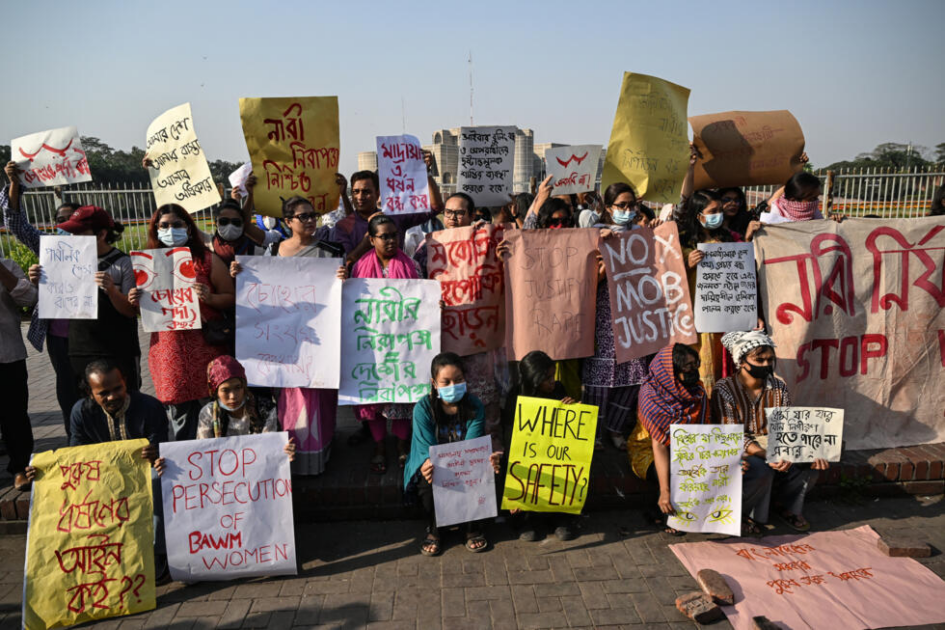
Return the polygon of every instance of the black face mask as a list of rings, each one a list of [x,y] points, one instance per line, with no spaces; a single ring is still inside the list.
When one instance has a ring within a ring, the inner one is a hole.
[[[773,366],[767,366],[755,365],[750,363],[746,363],[748,374],[754,378],[759,379],[765,379],[773,374]]]
[[[685,386],[690,388],[696,385],[699,381],[699,376],[698,372],[691,372],[687,373],[681,373],[679,376],[680,382]]]

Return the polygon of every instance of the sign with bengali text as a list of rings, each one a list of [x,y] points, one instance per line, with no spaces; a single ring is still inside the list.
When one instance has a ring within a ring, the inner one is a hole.
[[[574,145],[562,147],[556,147],[546,150],[545,154],[546,174],[553,176],[553,194],[558,195],[576,194],[594,190],[597,182],[597,175],[602,147],[598,145]]]
[[[194,287],[196,283],[196,273],[190,249],[186,247],[176,247],[137,251],[132,251],[130,255],[132,260],[137,288],[142,292],[139,302],[143,329],[148,332],[201,329],[202,325],[198,297]]]
[[[765,409],[768,433],[766,458],[768,462],[789,461],[793,463],[809,463],[818,458],[831,462],[840,462],[843,434],[844,411],[840,409],[804,407],[776,407]]]
[[[430,209],[430,196],[428,186],[427,171],[422,148],[418,139],[411,135],[381,136],[376,138],[378,173],[381,190],[383,212],[388,215],[427,213]]]
[[[92,181],[89,165],[76,127],[64,127],[36,133],[13,139],[10,146],[11,158],[20,170],[20,184],[29,188],[48,186],[57,186]]]
[[[95,281],[95,275],[98,269],[98,260],[95,236],[77,236],[41,235],[40,240],[39,265],[43,268],[38,287],[38,316],[43,319],[98,319],[98,309],[99,289]]]
[[[459,172],[457,180],[457,191],[466,193],[472,197],[477,207],[503,206],[509,203],[512,192],[516,126],[501,126],[499,127],[461,127],[460,132],[459,157]]]
[[[495,517],[497,513],[494,472],[490,459],[492,445],[491,436],[483,436],[475,439],[429,446],[429,458],[433,466],[433,495],[437,527],[445,527]]]
[[[753,330],[757,325],[757,283],[753,245],[749,243],[698,243],[698,250],[704,252],[704,259],[696,266],[696,293],[694,297],[695,327],[698,332],[724,332]]]

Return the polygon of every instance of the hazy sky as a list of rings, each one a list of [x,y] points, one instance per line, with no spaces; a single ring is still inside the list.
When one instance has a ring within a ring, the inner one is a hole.
[[[341,119],[341,166],[347,175],[356,169],[356,153],[374,149],[376,135],[402,134],[401,97],[406,105],[406,130],[429,144],[433,130],[469,124],[468,53],[472,50],[476,124],[509,124],[535,129],[535,142],[607,143],[624,70],[654,75],[690,88],[689,114],[742,110],[790,109],[800,122],[814,166],[849,158],[888,140],[931,146],[945,141],[945,81],[941,73],[945,50],[945,0],[748,2],[593,1],[567,2],[377,2],[97,1],[5,3],[1,19],[8,62],[0,127],[0,142],[43,129],[70,125],[117,148],[143,146],[146,126],[165,109],[191,101],[196,130],[209,159],[245,160],[247,156],[239,118],[238,97],[338,95]]]

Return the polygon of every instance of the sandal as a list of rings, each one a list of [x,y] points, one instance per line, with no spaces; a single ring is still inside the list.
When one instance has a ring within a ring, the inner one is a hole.
[[[664,528],[663,533],[675,537],[681,537],[686,535],[686,532],[674,529],[674,528],[668,526]]]
[[[760,537],[763,533],[761,526],[751,518],[747,516],[743,516],[741,530],[741,536],[746,537],[750,536],[755,537]]]
[[[480,553],[486,550],[488,546],[488,543],[485,537],[480,533],[468,533],[466,539],[465,546],[468,551],[472,553]],[[473,546],[477,544],[479,546]]]
[[[811,526],[810,524],[803,516],[784,511],[780,512],[776,512],[776,516],[785,524],[789,527],[798,532],[806,532],[810,530]]]
[[[370,467],[371,473],[376,474],[382,475],[386,474],[387,468],[386,461],[386,457],[383,455],[374,455],[370,461]]]
[[[408,456],[406,453],[400,453],[398,456],[398,466],[401,470],[405,469],[406,464]]]
[[[421,544],[420,551],[423,556],[438,556],[442,551],[439,537],[434,537],[433,534],[428,532],[426,537]]]

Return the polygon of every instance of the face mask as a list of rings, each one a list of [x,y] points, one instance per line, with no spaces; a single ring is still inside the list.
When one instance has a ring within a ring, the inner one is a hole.
[[[703,215],[705,221],[704,226],[709,230],[715,230],[723,224],[724,218],[724,213],[715,213],[717,214]]]
[[[60,227],[56,227],[56,233],[57,235],[66,236],[71,235],[71,233],[64,229]]]
[[[765,379],[773,374],[773,366],[767,366],[755,365],[750,363],[746,363],[748,374],[757,379]]]
[[[437,388],[437,392],[440,399],[449,404],[455,403],[461,400],[466,394],[466,383],[464,382],[463,382],[449,386]]]
[[[243,229],[244,228],[232,225],[227,225],[223,226],[219,226],[217,230],[221,238],[227,241],[233,241],[239,238],[243,233]]]
[[[187,228],[165,228],[163,229],[158,229],[158,238],[163,244],[170,247],[175,246],[182,246],[188,242]]]
[[[217,400],[220,407],[229,412],[234,412],[240,410],[244,406],[246,401],[245,395],[243,399],[238,406],[234,407],[229,407],[221,401]]]
[[[629,223],[636,217],[637,213],[636,211],[627,211],[615,210],[612,215],[613,220],[615,224],[620,225],[625,225]]]
[[[698,372],[691,372],[689,373],[684,373],[680,375],[680,382],[685,386],[691,388],[699,382],[699,376]]]

